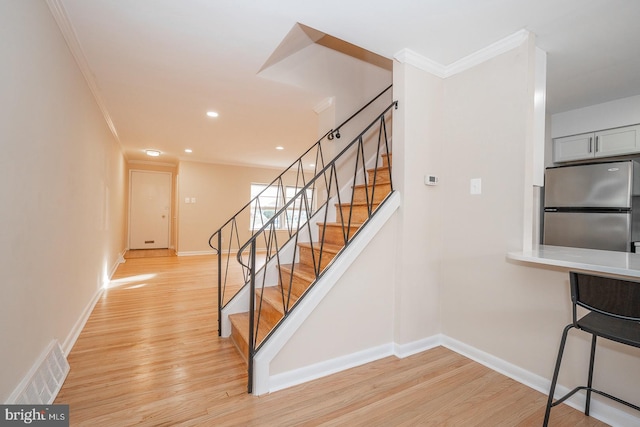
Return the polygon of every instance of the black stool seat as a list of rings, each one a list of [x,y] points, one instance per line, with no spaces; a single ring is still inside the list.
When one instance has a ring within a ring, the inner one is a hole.
[[[600,336],[604,338],[624,344],[636,347],[640,347],[640,322],[633,320],[620,319],[595,312],[591,312],[580,319],[577,323],[579,328],[586,332]]]
[[[639,411],[640,407],[592,387],[597,337],[601,337],[627,345],[640,348],[640,283],[621,279],[574,272],[570,272],[571,295],[573,316],[573,322],[564,328],[559,349],[546,408],[543,426],[547,426],[549,421],[551,408],[561,403],[579,391],[586,390],[585,414],[589,416],[590,400],[593,392]],[[592,334],[591,350],[587,386],[578,386],[562,397],[554,401],[554,394],[568,332],[574,328]],[[579,319],[577,317],[577,307],[588,309],[588,313]]]

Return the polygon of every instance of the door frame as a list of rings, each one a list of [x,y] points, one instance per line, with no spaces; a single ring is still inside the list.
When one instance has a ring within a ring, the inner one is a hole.
[[[128,204],[127,209],[128,213],[127,226],[127,250],[130,250],[131,246],[131,229],[132,231],[131,222],[132,198],[132,187],[133,181],[132,177],[133,173],[138,172],[168,175],[170,179],[169,188],[169,209],[168,218],[169,218],[167,230],[168,248],[173,250],[172,238],[172,230],[173,206],[172,206],[174,186],[173,177],[173,173],[166,171],[157,171],[142,169],[129,169],[128,198]]]

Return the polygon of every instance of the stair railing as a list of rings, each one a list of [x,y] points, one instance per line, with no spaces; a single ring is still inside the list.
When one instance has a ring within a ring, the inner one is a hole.
[[[315,176],[326,167],[325,158],[326,145],[330,142],[335,145],[335,140],[341,138],[341,130],[356,117],[391,89],[390,85],[338,126],[325,134],[277,177],[217,230],[209,237],[209,245],[214,251],[217,256],[218,314],[218,335],[222,334],[222,310],[249,281],[252,269],[243,264],[237,265],[233,260],[233,256],[241,246],[245,242],[252,236],[259,232],[266,219],[282,209],[286,199],[286,188],[295,188],[296,192],[308,185],[310,177]],[[269,192],[276,192],[275,204],[271,206],[263,206],[264,195]],[[278,229],[279,234],[286,232],[290,238],[294,235],[293,221],[288,221],[286,229]],[[314,187],[309,191],[312,195],[309,204],[313,206],[316,202],[314,198],[317,191]],[[247,224],[250,224],[251,231],[246,230]],[[258,269],[265,266],[257,265]]]
[[[325,246],[328,230],[323,224],[336,223],[344,246],[333,259],[339,255],[363,226],[375,213],[375,209],[384,202],[386,193],[375,197],[378,186],[377,179],[381,167],[389,168],[388,172],[390,193],[393,189],[389,160],[386,167],[381,165],[382,158],[391,156],[388,124],[392,119],[392,108],[397,108],[397,101],[392,103],[332,160],[319,170],[314,177],[305,182],[293,197],[289,198],[277,212],[257,230],[245,244],[241,246],[237,254],[237,261],[248,274],[249,290],[248,391],[252,392],[254,355],[282,323],[282,319],[269,332],[260,328],[265,288],[277,286],[284,319],[288,316],[295,304],[302,299],[327,269]],[[305,242],[311,246],[313,270],[311,283],[299,297],[294,296],[294,278],[300,253],[298,247],[298,242]],[[367,215],[365,219],[353,218],[354,194],[351,187],[364,186]],[[283,238],[279,232],[283,221],[288,231]],[[288,279],[281,272],[283,267],[289,269]],[[333,202],[338,209],[330,209]],[[316,230],[313,226],[314,222],[319,225]],[[314,208],[314,201],[320,205]],[[367,175],[372,170],[372,177]]]

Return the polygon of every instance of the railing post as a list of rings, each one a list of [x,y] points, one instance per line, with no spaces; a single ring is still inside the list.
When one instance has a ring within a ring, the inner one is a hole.
[[[252,393],[253,383],[253,362],[255,351],[255,336],[256,332],[254,323],[255,319],[255,292],[256,288],[255,277],[256,269],[255,271],[256,259],[256,240],[254,239],[251,244],[250,251],[250,288],[249,327],[248,352],[248,393]]]
[[[222,330],[221,331],[222,321],[222,307],[223,303],[222,280],[222,261],[221,257],[222,253],[222,228],[218,234],[217,251],[217,255],[218,273],[217,271],[218,279],[218,336],[221,336]]]

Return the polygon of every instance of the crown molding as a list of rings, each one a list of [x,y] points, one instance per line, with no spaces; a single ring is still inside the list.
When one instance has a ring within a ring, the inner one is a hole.
[[[115,126],[106,107],[92,73],[87,60],[77,36],[65,10],[61,0],[45,0],[72,54],[97,104],[103,115],[107,125],[116,140],[120,143],[119,137]]]
[[[528,39],[530,32],[524,29],[519,31],[496,42],[446,66],[431,60],[409,49],[404,49],[399,52],[393,57],[400,62],[408,64],[442,78],[447,78],[464,71],[519,46]]]
[[[320,114],[333,105],[335,100],[335,97],[331,96],[326,98],[317,104],[313,109],[316,114]]]
[[[146,165],[157,166],[170,167],[174,167],[174,169],[177,165],[178,164],[163,162],[158,162],[139,160],[129,160],[126,162],[130,165]]]
[[[407,48],[406,47],[393,56],[399,62],[414,66],[419,69],[430,73],[438,77],[443,78],[447,77],[447,67],[421,55]]]
[[[496,42],[469,55],[447,66],[447,72],[448,76],[454,75],[471,68],[479,64],[517,47],[526,41],[530,33],[527,30],[523,29]]]

